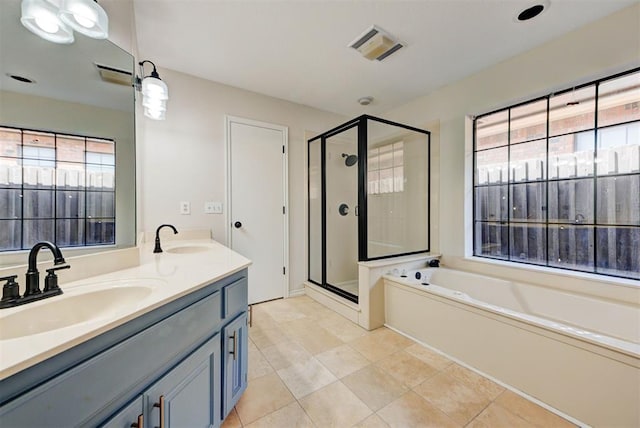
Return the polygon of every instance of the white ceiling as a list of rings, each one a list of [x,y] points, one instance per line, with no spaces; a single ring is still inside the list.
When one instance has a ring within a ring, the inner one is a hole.
[[[347,0],[304,1],[159,0],[134,0],[135,20],[140,57],[154,61],[157,65],[218,82],[329,111],[348,115],[383,112],[539,45],[637,2],[633,0],[462,0],[385,1]],[[373,23],[405,42],[407,46],[381,62],[367,60],[346,46]],[[517,22],[516,15],[527,6],[546,2],[549,6],[540,16],[529,22]],[[376,100],[366,109],[357,104],[357,98],[372,95]]]

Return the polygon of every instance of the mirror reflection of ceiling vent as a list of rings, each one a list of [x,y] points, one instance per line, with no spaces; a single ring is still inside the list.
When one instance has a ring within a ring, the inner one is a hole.
[[[126,70],[119,69],[96,63],[95,63],[101,78],[103,81],[115,84],[126,86],[133,86],[133,73]]]
[[[396,39],[379,27],[373,25],[348,45],[350,47],[358,51],[361,55],[370,60],[374,60],[381,61],[400,49],[405,46],[405,44],[396,40]]]

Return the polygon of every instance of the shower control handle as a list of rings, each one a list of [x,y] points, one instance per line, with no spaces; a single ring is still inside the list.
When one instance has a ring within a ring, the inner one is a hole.
[[[239,229],[240,228],[242,227],[242,223],[240,221],[236,221],[234,224],[234,227]]]

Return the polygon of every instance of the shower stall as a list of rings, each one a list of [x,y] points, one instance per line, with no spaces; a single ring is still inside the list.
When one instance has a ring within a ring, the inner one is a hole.
[[[428,131],[370,116],[363,115],[326,132],[308,141],[308,281],[354,302],[358,302],[358,262],[401,256],[429,251],[430,233],[429,219],[430,203],[430,135]]]

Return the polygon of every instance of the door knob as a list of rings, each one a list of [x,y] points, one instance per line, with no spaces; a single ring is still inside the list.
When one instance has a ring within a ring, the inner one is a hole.
[[[240,221],[236,221],[234,224],[235,229],[236,228],[240,228],[242,227],[242,223]]]

